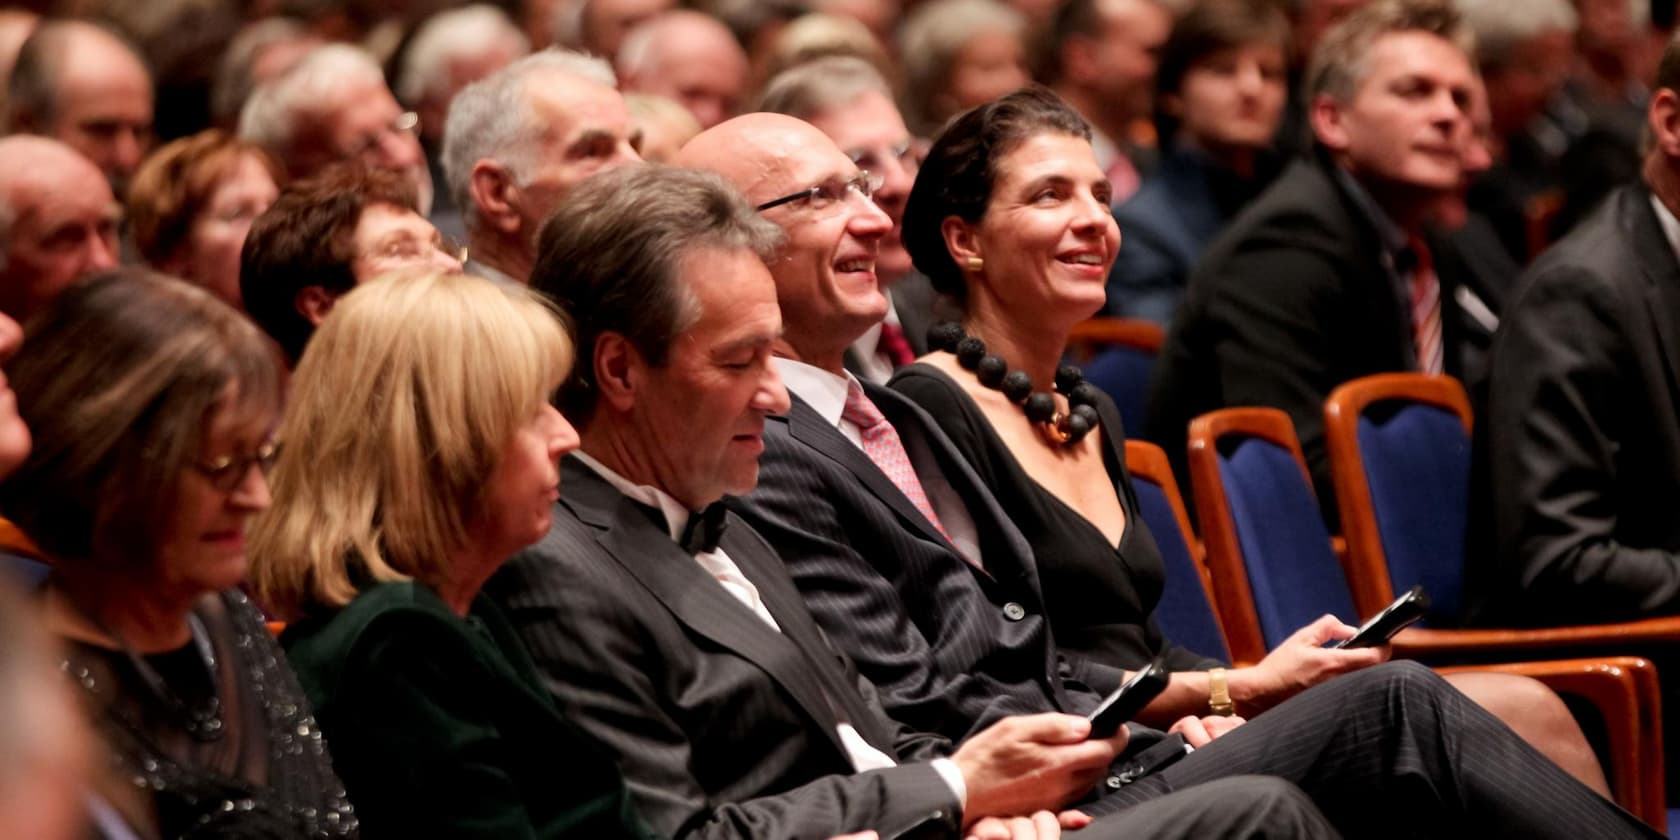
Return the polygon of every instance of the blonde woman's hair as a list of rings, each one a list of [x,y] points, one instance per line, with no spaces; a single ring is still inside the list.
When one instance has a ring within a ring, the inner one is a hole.
[[[400,274],[360,285],[338,302],[309,345],[296,370],[280,434],[287,443],[271,479],[273,504],[252,528],[253,581],[267,604],[281,616],[293,620],[309,605],[343,607],[365,584],[412,579],[435,586],[447,575],[449,555],[466,542],[471,523],[483,509],[485,486],[509,440],[545,403],[569,371],[573,346],[558,311],[530,290],[464,275]]]

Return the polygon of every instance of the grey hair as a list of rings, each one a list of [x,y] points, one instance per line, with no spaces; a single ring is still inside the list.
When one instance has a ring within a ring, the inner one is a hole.
[[[307,37],[309,32],[306,26],[298,19],[283,17],[271,17],[245,25],[231,40],[219,63],[211,84],[211,114],[218,121],[235,119],[254,88],[253,68],[258,56],[269,47],[286,41]]]
[[[1572,34],[1576,31],[1579,21],[1576,11],[1568,0],[1457,0],[1457,7],[1464,21],[1475,35],[1477,46],[1477,59],[1484,71],[1503,67],[1509,59],[1512,51],[1526,41],[1548,31],[1561,30]]]
[[[548,48],[523,58],[462,89],[451,102],[445,124],[442,159],[447,187],[461,210],[469,229],[475,224],[477,212],[469,190],[473,166],[480,160],[493,159],[508,169],[516,183],[524,186],[536,166],[537,146],[545,127],[536,120],[525,98],[525,88],[532,78],[544,73],[564,75],[615,88],[618,82],[612,69],[604,60],[560,48]]]
[[[755,110],[782,114],[805,120],[830,109],[848,104],[865,93],[877,92],[891,100],[893,95],[890,86],[873,65],[861,58],[849,56],[827,56],[796,65],[780,73],[767,83]]]
[[[1447,0],[1376,0],[1356,10],[1329,30],[1315,48],[1308,67],[1305,81],[1308,97],[1327,95],[1338,101],[1347,102],[1354,94],[1368,72],[1366,59],[1375,43],[1386,35],[1414,31],[1429,33],[1453,43],[1473,62],[1476,53],[1473,35],[1454,6]]]
[[[310,51],[298,64],[276,79],[255,89],[241,110],[238,128],[239,138],[262,147],[283,160],[289,159],[303,118],[338,91],[359,84],[385,86],[385,80],[382,71],[371,55],[360,48],[344,44],[327,44]]]
[[[396,82],[395,91],[400,101],[411,106],[419,103],[429,94],[443,88],[449,81],[449,62],[456,58],[474,56],[498,46],[512,46],[515,52],[522,55],[530,51],[529,40],[498,7],[482,3],[437,13],[422,24],[407,48]]]
[[[1018,11],[995,0],[933,0],[918,8],[905,23],[900,33],[900,48],[907,92],[908,114],[921,130],[937,129],[938,125],[931,125],[937,118],[930,110],[931,99],[948,80],[953,61],[964,44],[982,32],[1002,30],[1021,35],[1026,31],[1026,20]]]
[[[595,409],[594,350],[599,335],[609,331],[624,336],[652,366],[665,365],[672,342],[700,317],[698,301],[690,288],[678,280],[681,261],[697,249],[748,250],[764,261],[772,259],[786,237],[779,226],[761,217],[736,189],[716,173],[656,164],[611,169],[588,179],[562,201],[540,232],[537,260],[531,276],[532,287],[557,302],[576,327],[576,362],[560,393],[561,410],[575,425],[587,425]]]

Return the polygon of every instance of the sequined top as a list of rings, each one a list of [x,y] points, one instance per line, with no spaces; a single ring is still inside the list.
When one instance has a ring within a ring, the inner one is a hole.
[[[205,596],[192,610],[209,645],[197,639],[183,650],[142,658],[71,639],[62,668],[80,688],[113,755],[114,771],[151,799],[156,814],[125,814],[135,826],[154,827],[162,838],[353,838],[359,833],[356,818],[304,694],[254,605],[237,589]],[[215,676],[196,694],[187,675],[194,671]],[[167,689],[155,684],[162,675]]]

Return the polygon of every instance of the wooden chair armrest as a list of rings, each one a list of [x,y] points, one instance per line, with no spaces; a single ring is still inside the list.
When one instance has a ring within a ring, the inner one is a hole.
[[[1482,653],[1493,651],[1528,651],[1601,645],[1634,645],[1680,641],[1680,617],[1664,617],[1628,622],[1551,628],[1497,629],[1445,629],[1407,628],[1394,639],[1394,654],[1403,658],[1427,658],[1447,655]]]
[[[1654,666],[1649,661],[1634,657],[1612,657],[1596,659],[1575,659],[1439,668],[1438,673],[1497,672],[1533,677],[1559,694],[1573,695],[1589,701],[1604,719],[1610,750],[1609,780],[1615,801],[1659,831],[1666,831],[1667,812],[1662,785],[1663,761],[1660,728],[1661,707]],[[1658,728],[1653,734],[1647,724],[1656,718]]]

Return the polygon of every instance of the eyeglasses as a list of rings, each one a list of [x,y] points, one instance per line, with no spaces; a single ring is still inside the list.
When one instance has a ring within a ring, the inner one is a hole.
[[[845,200],[849,192],[853,192],[868,200],[884,181],[883,176],[864,170],[846,181],[833,181],[815,186],[756,205],[755,210],[760,211],[795,202],[805,201],[812,210],[821,210]]]
[[[270,441],[263,444],[252,455],[225,455],[208,462],[192,462],[191,466],[203,475],[215,489],[225,493],[230,493],[236,490],[245,479],[254,465],[264,477],[269,476],[280,454],[281,444],[277,441]]]
[[[464,264],[468,257],[468,247],[449,237],[440,235],[435,238],[428,240],[405,236],[392,239],[382,243],[372,250],[359,255],[364,259],[391,262],[415,263],[424,261],[430,257],[433,251],[440,252]]]
[[[365,136],[345,152],[345,157],[362,157],[375,150],[387,135],[405,135],[416,136],[420,117],[415,111],[405,111],[394,118],[388,123]]]
[[[887,160],[893,161],[906,173],[913,176],[919,169],[920,155],[915,144],[908,140],[902,143],[890,146],[852,149],[848,154],[854,164],[864,171],[885,172]]]

